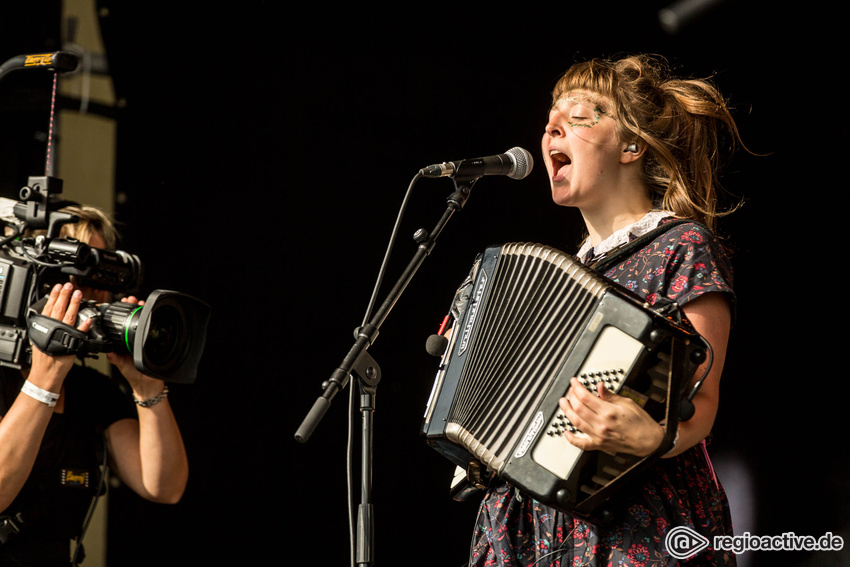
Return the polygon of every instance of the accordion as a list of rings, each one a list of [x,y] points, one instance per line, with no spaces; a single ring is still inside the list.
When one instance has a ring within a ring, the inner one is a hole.
[[[659,309],[554,248],[538,244],[512,243],[490,248],[476,258],[468,279],[459,290],[452,308],[452,331],[427,405],[421,432],[425,442],[462,469],[476,468],[507,481],[543,503],[599,521],[600,505],[674,444],[682,396],[699,364],[705,360],[707,345],[673,303]],[[665,428],[664,443],[649,457],[580,450],[568,442],[562,432],[571,425],[557,403],[567,393],[573,376],[594,393],[599,380],[610,390],[634,400]]]

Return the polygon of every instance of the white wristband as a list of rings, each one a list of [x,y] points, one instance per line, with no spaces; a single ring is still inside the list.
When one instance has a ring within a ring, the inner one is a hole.
[[[31,383],[27,380],[24,383],[21,389],[21,392],[40,402],[44,403],[50,407],[55,407],[60,396],[57,394],[43,389]]]

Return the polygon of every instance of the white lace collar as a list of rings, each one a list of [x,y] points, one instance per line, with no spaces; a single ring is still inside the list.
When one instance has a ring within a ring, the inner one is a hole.
[[[606,253],[621,245],[628,243],[632,237],[637,238],[647,233],[657,227],[662,219],[674,216],[671,212],[659,210],[652,210],[641,219],[634,223],[616,231],[595,247],[591,246],[590,240],[586,239],[576,256],[586,262],[589,257],[596,257]]]

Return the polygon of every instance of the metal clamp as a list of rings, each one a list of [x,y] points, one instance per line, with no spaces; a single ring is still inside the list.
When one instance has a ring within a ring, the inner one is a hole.
[[[13,516],[0,516],[0,545],[4,544],[11,538],[21,532],[22,519],[20,513]]]

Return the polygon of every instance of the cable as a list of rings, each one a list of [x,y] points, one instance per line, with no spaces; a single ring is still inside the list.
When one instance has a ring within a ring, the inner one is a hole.
[[[348,497],[350,556],[351,565],[354,566],[356,562],[356,517],[354,505],[353,466],[354,434],[354,409],[357,397],[355,391],[355,384],[351,384],[349,391],[349,409],[346,462]],[[364,327],[370,320],[377,298],[398,234],[401,223],[415,185],[422,176],[421,170],[413,178],[409,184],[395,221],[388,244],[362,323]]]
[[[403,200],[396,219],[382,264],[379,270],[378,275],[362,324],[366,325],[371,317],[371,313],[377,298],[378,292],[384,277],[391,253],[398,235],[399,228],[405,211],[408,205],[412,192],[414,186],[422,176],[421,171],[414,176],[409,185]]]

